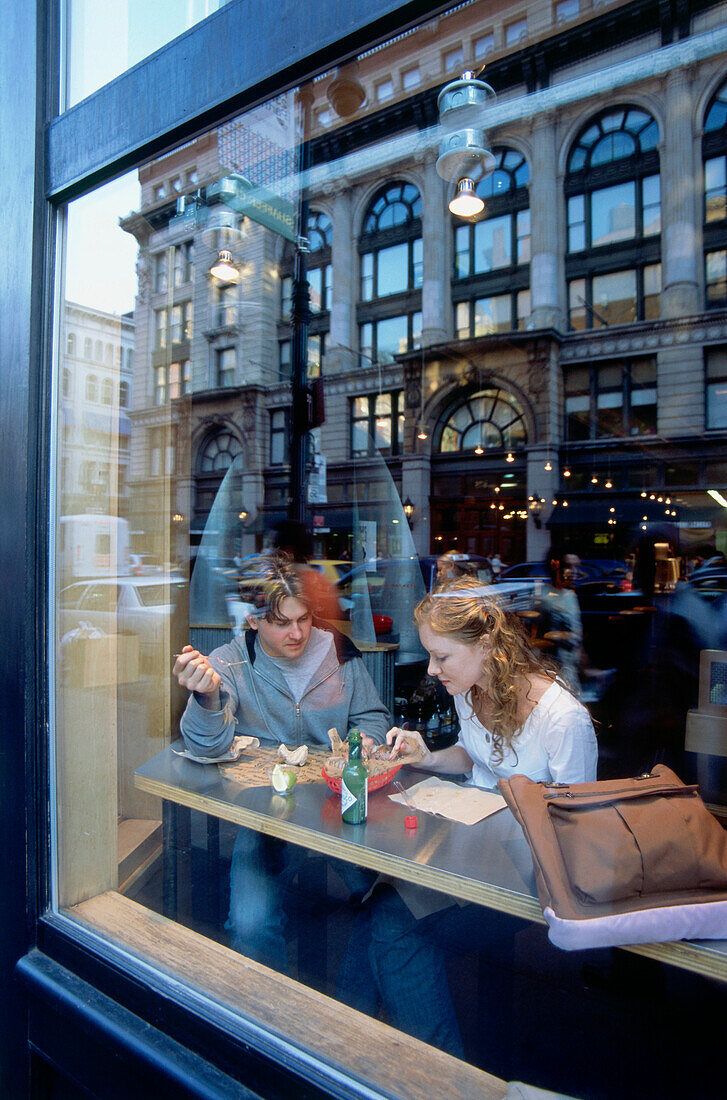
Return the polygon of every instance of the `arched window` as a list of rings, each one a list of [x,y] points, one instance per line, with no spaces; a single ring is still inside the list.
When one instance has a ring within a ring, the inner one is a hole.
[[[68,355],[75,355],[76,349],[76,336],[74,332],[69,332],[67,336],[66,345]]]
[[[239,442],[231,432],[223,430],[207,438],[199,452],[197,462],[197,472],[202,475],[209,474],[224,474],[229,468],[234,460],[242,451]]]
[[[308,214],[307,235],[310,249],[306,256],[306,276],[309,286],[309,302],[311,317],[308,328],[308,375],[312,378],[321,375],[327,334],[330,326],[329,311],[331,307],[332,289],[332,223],[324,212],[312,210]],[[290,334],[289,323],[292,304],[294,257],[293,246],[287,245],[281,267],[281,281],[280,354],[279,359],[281,377],[290,377]]]
[[[523,446],[527,441],[527,437],[524,414],[517,401],[510,393],[500,388],[490,387],[472,393],[449,406],[439,421],[433,439],[434,449],[442,454],[481,453],[486,450],[511,450]]]
[[[71,372],[68,368],[64,368],[62,376],[62,395],[64,398],[68,398],[72,396],[72,392],[73,386],[72,387],[73,377]]]
[[[477,220],[465,223],[453,215],[455,268],[452,294],[455,313],[455,332],[460,340],[523,327],[530,312],[529,270],[530,252],[529,167],[524,157],[512,149],[503,148],[494,151],[497,161],[494,171],[477,184],[477,194],[486,202],[485,211]]]
[[[380,188],[373,197],[364,215],[359,245],[360,261],[360,300],[358,311],[360,349],[362,361],[387,362],[395,355],[418,345],[421,335],[422,233],[421,219],[422,203],[418,189],[412,184],[395,180]]]
[[[706,115],[702,145],[704,169],[704,231],[706,308],[725,308],[727,304],[727,80],[719,89],[712,100]]]
[[[604,110],[584,127],[570,151],[565,184],[568,235],[566,264],[570,328],[575,330],[621,324],[658,317],[661,280],[660,250],[661,206],[657,123],[645,110],[625,105]]]
[[[112,405],[113,401],[113,382],[109,379],[103,379],[101,386],[101,400],[104,405]]]
[[[86,400],[90,402],[98,402],[98,380],[96,376],[92,374],[87,376],[86,381]]]

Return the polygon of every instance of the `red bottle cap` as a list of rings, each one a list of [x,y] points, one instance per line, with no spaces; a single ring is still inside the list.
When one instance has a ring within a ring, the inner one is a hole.
[[[418,824],[418,820],[416,816],[412,815],[405,816],[405,827],[408,829],[416,829]]]

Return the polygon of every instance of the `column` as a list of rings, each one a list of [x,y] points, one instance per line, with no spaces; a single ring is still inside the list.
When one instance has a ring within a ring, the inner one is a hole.
[[[348,188],[335,196],[332,215],[333,234],[332,243],[332,300],[330,312],[330,329],[328,346],[326,352],[326,373],[353,369],[357,364],[357,354],[358,340],[355,323],[355,298],[357,282],[354,244],[355,228],[352,224],[352,208],[351,193]]]
[[[431,478],[431,463],[430,452],[406,455],[402,459],[402,485],[401,496],[403,502],[409,497],[415,508],[411,529],[415,552],[421,556],[431,553],[430,509],[429,505]]]
[[[429,160],[425,165],[422,198],[423,276],[422,283],[422,342],[424,346],[439,343],[446,339],[451,328],[451,282],[446,235],[451,223],[447,206],[446,185],[437,174],[434,160]]]
[[[554,121],[552,115],[546,113],[538,116],[533,122],[530,197],[531,219],[531,309],[530,328],[563,328],[564,314],[560,290],[560,276],[562,244],[558,232],[561,204],[558,184]]]
[[[662,251],[662,276],[661,317],[666,318],[681,318],[701,311],[698,275],[698,252],[700,236],[697,221],[701,203],[700,187],[701,175],[696,162],[695,141],[692,130],[693,100],[688,72],[682,69],[673,71],[666,77],[665,106],[665,129],[661,143]]]

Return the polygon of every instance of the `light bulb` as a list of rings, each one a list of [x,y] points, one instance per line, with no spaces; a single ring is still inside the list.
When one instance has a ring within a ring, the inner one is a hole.
[[[452,214],[461,217],[471,217],[482,213],[485,207],[484,201],[476,194],[474,182],[470,179],[465,177],[458,182],[456,196],[449,202],[449,209]]]
[[[210,270],[210,274],[222,282],[231,283],[238,282],[240,277],[239,271],[232,262],[232,256],[230,251],[224,249],[219,251],[218,258]]]

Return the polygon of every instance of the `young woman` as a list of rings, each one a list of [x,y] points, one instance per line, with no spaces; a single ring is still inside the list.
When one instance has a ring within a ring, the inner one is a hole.
[[[461,728],[457,744],[439,751],[429,752],[420,734],[393,727],[386,736],[393,756],[420,768],[443,774],[469,774],[474,785],[494,789],[498,778],[520,773],[536,780],[575,782],[596,779],[597,743],[588,712],[557,679],[557,672],[531,651],[515,614],[503,610],[475,579],[463,578],[426,597],[414,610],[421,640],[430,655],[429,674],[438,678],[454,698]],[[401,882],[380,878],[363,905],[339,978],[339,998],[373,1015],[382,1001],[391,1024],[462,1058],[463,1045],[449,989],[444,949],[461,949],[461,944],[487,942],[502,934],[503,920],[478,906],[456,906],[444,896]]]
[[[521,773],[536,781],[581,782],[596,779],[597,751],[595,732],[588,712],[557,678],[557,671],[530,648],[516,614],[503,609],[475,580],[464,578],[425,598],[414,611],[421,641],[430,656],[428,671],[453,695],[461,729],[457,744],[436,752],[428,750],[420,734],[395,728],[386,735],[394,757],[405,763],[408,754],[418,768],[442,774],[469,774],[474,785],[494,789],[499,778]]]

